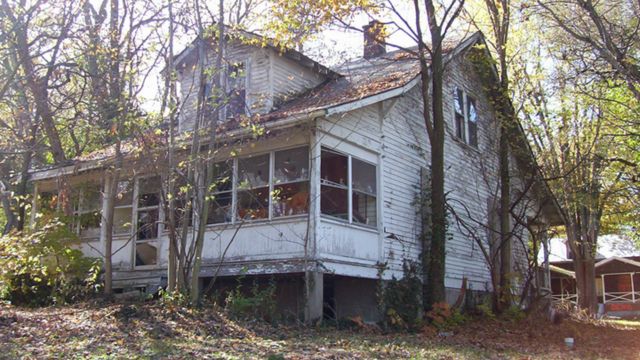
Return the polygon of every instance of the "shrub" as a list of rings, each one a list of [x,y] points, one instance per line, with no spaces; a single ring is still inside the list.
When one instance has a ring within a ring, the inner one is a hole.
[[[468,320],[467,316],[463,314],[457,309],[452,309],[446,302],[442,302],[433,304],[432,309],[426,313],[426,317],[435,328],[439,330],[445,330],[453,328],[459,326],[463,324]]]
[[[84,298],[97,291],[101,262],[97,259],[84,257],[80,251],[72,247],[73,243],[77,243],[78,239],[76,234],[69,230],[69,226],[57,218],[49,220],[38,226],[39,230],[22,234],[16,233],[0,237],[0,297],[14,304],[37,306],[73,302]]]
[[[275,294],[276,290],[275,278],[271,278],[267,286],[261,289],[258,283],[254,280],[248,294],[242,290],[242,277],[239,277],[237,287],[230,291],[226,298],[225,307],[230,316],[243,319],[261,319],[267,321],[273,321],[276,308]]]
[[[419,275],[419,266],[415,262],[405,261],[403,264],[403,269],[404,275],[402,279],[393,278],[385,283],[378,295],[381,297],[381,306],[384,316],[385,325],[397,330],[417,330],[421,325],[421,320],[420,316],[421,310],[422,284]]]

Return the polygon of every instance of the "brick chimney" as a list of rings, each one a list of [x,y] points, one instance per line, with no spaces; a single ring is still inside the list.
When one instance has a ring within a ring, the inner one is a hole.
[[[376,20],[371,20],[368,25],[363,26],[364,41],[363,58],[368,59],[376,57],[386,53],[385,45],[386,39],[385,28],[384,24]]]

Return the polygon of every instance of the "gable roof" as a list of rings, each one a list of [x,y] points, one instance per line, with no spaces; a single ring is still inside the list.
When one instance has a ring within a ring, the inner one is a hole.
[[[330,78],[335,78],[341,76],[331,69],[305,55],[301,52],[290,48],[283,48],[270,39],[246,30],[225,26],[225,31],[230,39],[236,39],[243,43],[260,47],[266,47],[278,52],[283,56],[298,63],[302,66],[310,69],[315,72]],[[181,52],[174,56],[174,66],[178,67],[185,64],[191,59],[197,57],[197,43],[199,39],[197,36],[188,46],[184,48]],[[212,41],[214,39],[207,39]]]

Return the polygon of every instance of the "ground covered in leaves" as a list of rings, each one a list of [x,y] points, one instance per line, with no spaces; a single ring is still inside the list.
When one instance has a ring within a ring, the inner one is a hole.
[[[299,326],[276,326],[255,322],[233,322],[218,311],[210,309],[192,310],[155,302],[142,303],[113,304],[90,303],[72,306],[31,309],[0,305],[0,358],[57,358],[64,359],[87,358],[116,359],[123,358],[156,359],[160,358],[179,359],[189,358],[234,359],[256,358],[271,359],[360,359],[382,358],[473,359],[479,358],[550,359],[580,358],[640,359],[640,322],[579,322],[567,320],[555,325],[535,316],[517,322],[497,319],[479,319],[470,321],[446,334],[384,334],[371,328],[342,330],[330,327],[306,328]],[[567,350],[562,340],[571,335],[576,339],[576,349]]]

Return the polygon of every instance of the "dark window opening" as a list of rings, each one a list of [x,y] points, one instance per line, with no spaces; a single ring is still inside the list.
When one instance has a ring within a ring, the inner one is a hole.
[[[456,137],[460,139],[465,140],[465,126],[464,103],[464,94],[462,90],[456,87],[454,94],[455,119],[455,131]]]
[[[240,62],[230,65],[228,69],[228,87],[229,91],[227,95],[227,117],[236,117],[240,115],[244,115],[246,112],[246,88],[245,64]]]
[[[468,127],[469,137],[469,144],[475,147],[479,146],[478,145],[478,133],[477,135],[478,127],[478,116],[476,106],[476,101],[473,97],[468,97],[467,100]]]

